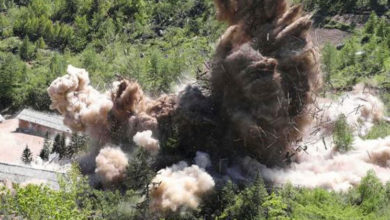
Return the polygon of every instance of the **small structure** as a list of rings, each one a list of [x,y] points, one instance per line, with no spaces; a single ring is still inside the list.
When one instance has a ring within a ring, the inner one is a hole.
[[[4,117],[0,114],[0,123],[1,123],[5,121]]]
[[[42,136],[46,135],[53,136],[59,133],[63,133],[67,136],[71,136],[71,131],[68,127],[64,125],[63,121],[63,117],[59,115],[51,113],[46,113],[37,111],[30,109],[24,109],[17,117],[19,120],[19,131],[30,133]]]

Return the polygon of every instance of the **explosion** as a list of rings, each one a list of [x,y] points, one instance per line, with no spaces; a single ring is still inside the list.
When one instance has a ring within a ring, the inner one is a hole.
[[[88,73],[83,69],[76,68],[70,65],[69,65],[67,70],[68,74],[53,81],[48,89],[48,93],[51,99],[52,103],[50,107],[60,112],[64,117],[64,123],[75,132],[85,132],[93,137],[97,137],[101,136],[105,137],[109,135],[108,124],[109,126],[108,118],[108,114],[114,104],[107,95],[100,94],[100,93],[89,85],[89,78]]]
[[[133,141],[139,146],[143,148],[152,153],[158,153],[158,152],[160,148],[158,140],[154,139],[152,136],[152,131],[148,130],[143,132],[139,132],[133,137]]]
[[[206,172],[197,165],[188,166],[186,162],[181,162],[172,166],[159,171],[156,177],[152,180],[151,189],[151,196],[152,200],[151,205],[152,209],[156,210],[165,211],[169,210],[176,211],[182,207],[197,208],[200,202],[201,196],[211,190],[215,184],[213,178]]]
[[[146,96],[136,81],[124,79],[113,83],[111,90],[101,93],[91,87],[89,83],[88,73],[84,70],[69,66],[67,75],[59,78],[50,85],[48,92],[52,101],[51,107],[59,111],[65,118],[65,122],[73,131],[87,132],[95,141],[98,149],[107,144],[119,145],[122,149],[102,148],[96,159],[96,172],[106,182],[114,182],[123,180],[128,162],[124,152],[131,154],[136,145],[150,151],[155,157],[161,146],[160,154],[174,140],[175,151],[181,156],[188,158],[196,155],[195,161],[197,165],[188,166],[187,162],[180,162],[167,168],[160,170],[150,185],[152,202],[151,207],[164,212],[168,210],[176,211],[182,208],[198,208],[201,197],[212,189],[215,184],[213,178],[204,170],[212,167],[211,158],[216,160],[224,158],[233,159],[240,156],[249,155],[265,165],[285,167],[289,163],[286,157],[292,154],[294,145],[304,136],[305,130],[311,122],[316,91],[321,85],[321,80],[317,53],[307,33],[311,26],[310,16],[303,16],[301,6],[288,7],[286,0],[215,0],[219,19],[228,23],[229,27],[219,40],[208,76],[211,93],[207,94],[196,86],[188,86],[178,94],[164,95],[155,99]],[[156,170],[166,167],[160,165]],[[210,154],[200,153],[201,150]]]
[[[126,177],[126,169],[128,165],[128,158],[121,149],[117,148],[106,147],[106,148],[101,149],[99,154],[96,158],[96,168],[95,172],[101,177],[102,177],[104,182],[118,182],[122,180]]]
[[[286,0],[215,0],[219,19],[227,22],[230,26],[220,40],[216,52],[211,77],[213,95],[218,104],[221,115],[227,122],[224,126],[226,134],[232,140],[240,140],[235,145],[243,146],[260,161],[268,165],[283,165],[284,156],[290,151],[290,144],[301,138],[303,129],[310,121],[308,106],[313,102],[313,97],[321,84],[319,69],[318,54],[313,46],[308,34],[311,24],[310,16],[302,16],[302,10],[300,6],[288,7]]]
[[[356,186],[369,170],[374,170],[379,179],[384,183],[390,180],[390,137],[376,139],[374,140],[364,140],[360,137],[367,134],[374,124],[382,119],[384,114],[384,105],[374,94],[369,88],[366,88],[362,85],[357,85],[352,92],[346,93],[337,100],[333,101],[328,99],[318,100],[319,110],[317,117],[317,122],[313,123],[311,128],[304,138],[297,154],[296,161],[287,168],[268,168],[252,159],[246,158],[250,165],[245,167],[254,167],[263,174],[265,179],[276,184],[284,184],[289,182],[297,186],[302,186],[311,188],[322,187],[338,191],[346,191],[353,186]],[[346,121],[353,130],[354,140],[352,144],[352,148],[349,152],[343,153],[336,150],[332,135],[335,123],[341,113],[346,116]]]
[[[154,100],[145,96],[139,84],[133,81],[125,80],[114,82],[111,91],[101,94],[89,86],[88,72],[69,66],[67,75],[54,81],[48,90],[53,103],[52,108],[57,110],[65,116],[65,124],[77,131],[84,131],[104,143],[120,144],[140,132],[148,130],[163,144],[173,135],[173,130],[178,131],[179,148],[194,154],[197,150],[212,151],[216,154],[230,154],[234,151],[247,152],[263,163],[269,165],[286,165],[285,157],[291,150],[291,144],[301,138],[303,129],[310,121],[310,105],[313,101],[313,96],[321,83],[318,65],[318,56],[307,33],[311,25],[310,16],[302,16],[301,7],[296,6],[289,8],[284,0],[273,1],[265,0],[225,1],[215,0],[220,20],[227,21],[230,26],[219,41],[210,74],[211,95],[207,96],[195,87],[188,87],[178,95],[164,95]],[[215,145],[224,146],[220,149],[213,149]]]

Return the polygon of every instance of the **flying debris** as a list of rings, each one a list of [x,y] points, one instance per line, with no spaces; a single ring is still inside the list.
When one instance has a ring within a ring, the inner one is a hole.
[[[162,169],[165,165],[156,166],[154,170],[160,170],[150,185],[152,202],[151,207],[162,212],[198,207],[202,196],[212,190],[215,184],[213,178],[205,170],[213,169],[212,161],[224,160],[228,162],[235,158],[250,155],[258,162],[268,166],[287,166],[290,162],[285,159],[287,155],[294,155],[295,143],[303,138],[305,128],[311,124],[313,107],[316,93],[322,84],[317,52],[308,34],[311,24],[310,16],[303,15],[301,6],[288,7],[286,0],[215,0],[219,20],[227,22],[228,28],[219,41],[208,71],[203,76],[209,81],[207,90],[194,84],[183,86],[176,93],[155,98],[148,97],[136,81],[117,77],[110,90],[101,93],[89,85],[88,71],[69,66],[66,75],[55,80],[47,90],[52,101],[51,108],[58,110],[65,118],[63,122],[76,132],[86,132],[93,140],[94,146],[88,158],[94,158],[93,162],[84,164],[89,164],[105,182],[114,182],[123,180],[128,162],[125,154],[131,154],[137,146],[152,152],[151,156],[158,158],[157,153],[169,154],[169,150],[163,150],[170,145],[180,160],[172,161],[175,165]],[[185,162],[179,162],[184,157],[192,157],[196,154],[195,165],[190,166]],[[120,146],[121,149],[106,147],[111,145]]]

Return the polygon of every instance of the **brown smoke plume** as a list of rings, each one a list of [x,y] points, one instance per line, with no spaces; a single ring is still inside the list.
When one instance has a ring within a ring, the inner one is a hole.
[[[109,97],[100,93],[89,85],[89,78],[88,73],[83,69],[79,69],[69,65],[67,70],[68,74],[53,81],[48,89],[48,93],[52,101],[51,108],[59,111],[64,117],[64,124],[71,128],[73,131],[78,132],[78,131],[85,132],[94,137],[102,136],[106,136],[109,134],[108,127],[108,114],[111,109],[113,104]]]
[[[53,81],[48,90],[52,103],[51,108],[59,111],[64,117],[64,123],[76,132],[85,132],[95,139],[105,143],[113,141],[119,137],[128,136],[133,137],[138,131],[152,130],[156,134],[158,125],[157,118],[166,115],[174,108],[175,100],[173,96],[163,96],[156,100],[152,100],[145,96],[141,88],[137,82],[127,80],[117,81],[113,83],[113,88],[103,94],[92,88],[89,84],[88,72],[83,69],[76,68],[70,65],[67,70],[68,74]]]
[[[213,179],[207,172],[195,165],[188,167],[187,163],[181,162],[172,166],[159,171],[156,177],[152,180],[152,184],[150,185],[151,191],[151,208],[157,211],[176,211],[181,208],[189,208],[196,209],[200,202],[201,197],[206,193],[213,189],[215,184]]]
[[[126,169],[128,165],[128,159],[125,153],[121,149],[117,148],[106,147],[101,149],[99,154],[96,158],[96,168],[95,172],[102,178],[104,182],[110,183],[114,182],[118,182],[122,180],[126,177]]]
[[[48,90],[53,103],[52,107],[65,116],[65,124],[69,125],[73,130],[86,132],[104,143],[121,144],[131,142],[131,138],[139,132],[150,130],[163,147],[173,137],[178,140],[178,151],[185,155],[190,155],[200,150],[205,151],[217,157],[230,157],[237,152],[250,155],[268,165],[283,165],[291,144],[301,138],[303,129],[309,121],[309,106],[313,101],[313,95],[321,84],[318,63],[318,55],[307,34],[311,25],[310,16],[303,16],[300,6],[289,7],[285,0],[215,0],[219,18],[230,25],[219,41],[210,74],[211,95],[206,95],[197,87],[188,87],[177,95],[164,95],[154,100],[145,96],[139,84],[135,81],[123,80],[113,83],[113,88],[105,94],[101,94],[89,86],[88,72],[69,66],[67,75],[54,81]]]
[[[269,165],[280,163],[288,150],[288,146],[293,142],[301,138],[304,127],[310,122],[308,106],[313,102],[313,96],[321,85],[319,70],[318,54],[309,37],[308,32],[311,26],[310,16],[302,16],[302,10],[300,6],[288,7],[286,0],[215,0],[219,19],[227,22],[230,26],[220,40],[217,49],[211,74],[211,79],[213,95],[219,104],[221,114],[228,122],[225,127],[227,135],[232,136],[232,140],[240,140],[234,145],[242,145],[263,162]]]

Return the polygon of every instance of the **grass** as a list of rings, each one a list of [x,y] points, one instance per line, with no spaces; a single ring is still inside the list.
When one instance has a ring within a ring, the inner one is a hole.
[[[375,125],[365,137],[364,135],[364,139],[373,139],[384,138],[390,135],[390,123],[384,122],[386,121],[382,121],[376,124]]]

